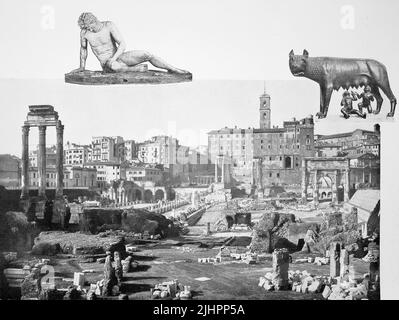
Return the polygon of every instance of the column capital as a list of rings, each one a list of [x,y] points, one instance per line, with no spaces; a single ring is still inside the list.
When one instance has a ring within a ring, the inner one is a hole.
[[[45,125],[41,125],[37,128],[39,129],[39,133],[42,134],[46,132],[47,126]]]
[[[57,123],[56,128],[57,131],[62,131],[64,130],[64,126],[61,121],[60,119]]]
[[[23,124],[22,129],[23,134],[28,134],[30,130],[30,126],[28,125],[24,125]]]

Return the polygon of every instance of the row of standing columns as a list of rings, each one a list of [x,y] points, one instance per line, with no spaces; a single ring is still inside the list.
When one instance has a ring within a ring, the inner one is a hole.
[[[37,167],[38,165],[38,177],[39,179],[38,196],[45,199],[46,185],[46,133],[47,125],[38,125],[39,133],[38,160]],[[21,172],[22,178],[21,199],[29,199],[29,136],[30,126],[25,124],[22,128],[22,174]],[[56,137],[57,141],[56,144],[56,197],[61,198],[63,194],[63,181],[64,177],[63,166],[63,137],[64,127],[58,119],[56,126]]]
[[[214,178],[211,176],[198,176],[197,178],[196,176],[194,182],[197,184],[206,185],[210,185],[213,181],[214,183]]]

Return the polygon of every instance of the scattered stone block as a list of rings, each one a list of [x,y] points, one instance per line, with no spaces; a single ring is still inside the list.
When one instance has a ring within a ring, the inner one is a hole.
[[[77,286],[82,288],[84,286],[85,280],[85,274],[82,272],[75,272],[74,275],[73,285]]]
[[[316,293],[320,292],[320,291],[322,287],[322,282],[319,280],[314,280],[310,285],[308,288],[308,291],[311,293]]]
[[[267,291],[273,291],[275,288],[272,282],[268,281],[266,281],[263,286],[263,288]]]
[[[130,256],[129,256],[124,260],[122,260],[122,270],[124,274],[129,272],[130,270],[132,257]]]
[[[59,243],[52,243],[44,242],[40,242],[36,244],[35,244],[32,249],[31,254],[34,255],[52,256],[57,254],[61,252],[61,248]]]
[[[25,300],[33,298],[34,299],[38,299],[39,297],[41,287],[40,284],[40,278],[33,274],[29,274],[23,281],[21,285],[21,300]]]
[[[308,285],[307,281],[304,281],[301,286],[301,292],[305,294],[308,293]]]
[[[266,282],[266,278],[264,277],[260,277],[259,280],[258,286],[260,287],[264,287],[263,286],[265,283]]]
[[[332,290],[331,290],[330,286],[326,285],[324,288],[323,293],[322,291],[322,295],[324,299],[328,299],[328,298],[330,295]]]
[[[95,261],[98,263],[102,263],[101,264],[105,263],[106,258],[99,258]]]

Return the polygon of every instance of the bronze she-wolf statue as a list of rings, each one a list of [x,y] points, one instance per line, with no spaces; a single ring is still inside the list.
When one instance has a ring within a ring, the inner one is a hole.
[[[347,90],[351,87],[357,88],[361,87],[370,86],[371,92],[375,97],[377,104],[375,114],[380,112],[383,101],[383,99],[379,91],[380,88],[390,100],[391,106],[390,112],[386,115],[393,118],[397,101],[390,87],[387,71],[385,66],[381,63],[375,60],[369,59],[355,59],[327,57],[309,57],[307,50],[304,50],[302,55],[295,55],[293,49],[289,54],[289,66],[291,71],[294,76],[299,76],[308,78],[318,83],[320,87],[320,112],[317,113],[318,118],[326,118],[330,101],[333,90],[339,90],[341,87]]]

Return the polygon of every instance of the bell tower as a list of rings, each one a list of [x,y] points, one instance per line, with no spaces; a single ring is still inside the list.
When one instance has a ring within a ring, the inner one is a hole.
[[[264,92],[260,97],[260,106],[259,110],[260,118],[260,128],[263,129],[270,129],[271,127],[271,116],[270,101],[270,97],[271,96],[266,93],[266,87],[264,87]]]

